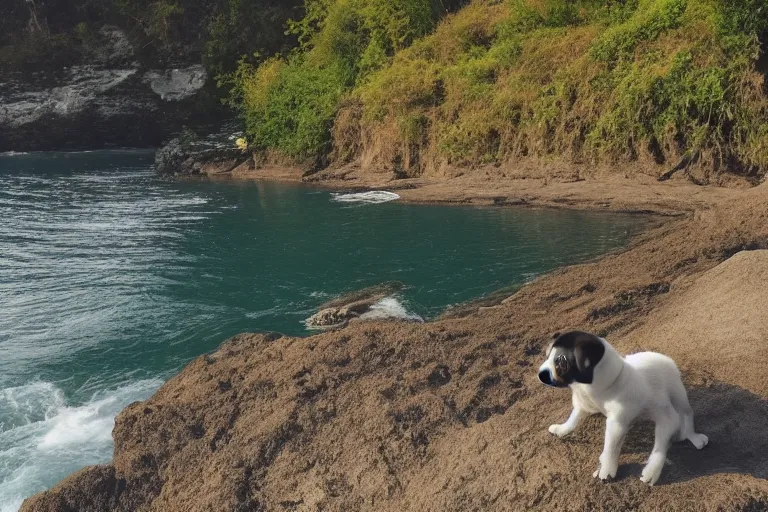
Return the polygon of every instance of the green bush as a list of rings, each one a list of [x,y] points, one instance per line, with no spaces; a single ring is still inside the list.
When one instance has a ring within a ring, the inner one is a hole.
[[[226,0],[211,16],[206,29],[207,35],[202,59],[210,73],[214,76],[234,73],[240,61],[250,64],[258,64],[262,58],[287,51],[296,44],[296,38],[285,34],[288,17],[300,11],[301,0],[280,1],[276,0]]]
[[[37,70],[55,68],[72,65],[79,62],[81,58],[81,49],[76,39],[69,34],[28,33],[9,44],[0,47],[0,76],[7,72],[33,73]]]
[[[330,129],[339,107],[340,100],[354,87],[365,83],[372,74],[388,65],[396,52],[406,48],[417,39],[429,33],[444,10],[439,0],[305,0],[305,18],[289,24],[291,34],[296,35],[301,48],[286,58],[271,59],[256,69],[246,61],[230,79],[235,85],[231,102],[241,105],[250,145],[258,148],[275,149],[292,157],[305,158],[330,149]]]
[[[241,68],[243,87],[243,100],[245,123],[250,147],[279,150],[286,155],[298,158],[310,157],[327,151],[330,126],[343,90],[342,72],[336,66],[321,68],[304,65],[300,57],[295,57],[288,62],[272,59],[265,62],[258,68]]]
[[[146,33],[152,38],[161,42],[167,42],[171,33],[171,28],[177,24],[177,20],[181,19],[184,12],[184,8],[174,1],[162,0],[150,3],[148,11],[148,16],[145,28]]]
[[[362,112],[362,131],[375,140],[394,126],[409,126],[410,119],[419,118],[428,131],[416,157],[408,133],[403,133],[384,151],[400,164],[406,152],[413,166],[406,171],[413,176],[447,164],[466,166],[533,156],[556,156],[578,162],[628,162],[640,160],[671,166],[685,156],[710,172],[724,168],[749,174],[765,172],[768,167],[768,111],[762,73],[756,68],[761,39],[768,28],[768,3],[764,0],[642,0],[618,2],[547,0],[510,0],[503,4],[476,2],[447,18],[435,32],[396,54],[391,64],[379,69],[351,92]],[[366,161],[382,162],[380,158],[367,154]],[[342,126],[333,131],[348,133]]]
[[[595,59],[607,62],[613,62],[619,59],[627,59],[631,58],[635,49],[641,42],[654,40],[665,31],[678,27],[687,8],[687,0],[647,0],[643,6],[631,17],[625,22],[609,27],[594,44],[591,50],[591,54]]]

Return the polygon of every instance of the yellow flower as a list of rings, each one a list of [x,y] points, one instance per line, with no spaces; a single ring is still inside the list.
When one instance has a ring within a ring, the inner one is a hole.
[[[244,138],[238,138],[235,142],[237,148],[243,151],[247,151],[248,145],[247,140]]]

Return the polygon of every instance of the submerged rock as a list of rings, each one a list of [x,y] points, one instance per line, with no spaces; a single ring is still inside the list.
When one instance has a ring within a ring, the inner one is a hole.
[[[370,308],[371,303],[364,302],[358,304],[350,305],[350,307],[334,308],[328,308],[320,310],[305,321],[308,328],[323,328],[336,327],[344,325],[350,320],[358,317]]]
[[[372,319],[395,318],[413,321],[424,321],[419,316],[408,313],[402,305],[390,296],[403,288],[403,284],[399,282],[390,282],[362,289],[339,297],[320,306],[319,311],[305,320],[306,327],[322,329],[345,326],[349,321],[368,318]]]

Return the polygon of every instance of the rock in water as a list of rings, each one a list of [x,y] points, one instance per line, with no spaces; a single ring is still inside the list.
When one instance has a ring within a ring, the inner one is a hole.
[[[402,283],[396,282],[390,282],[370,287],[340,296],[320,306],[319,311],[304,321],[308,328],[328,328],[345,326],[351,320],[359,318],[369,312],[373,306],[385,298],[402,289]]]
[[[308,328],[323,328],[341,326],[351,319],[360,315],[347,308],[327,308],[319,311],[310,317],[305,322]]]
[[[180,138],[173,139],[156,151],[155,156],[155,170],[160,174],[175,174],[181,170],[182,164],[187,156],[183,150]]]
[[[243,135],[237,123],[229,122],[223,124],[219,129],[203,136],[188,133],[181,137],[174,138],[157,150],[155,157],[155,169],[158,174],[165,175],[215,175],[224,176],[237,167],[241,165],[252,161],[249,153],[236,147],[235,141]]]

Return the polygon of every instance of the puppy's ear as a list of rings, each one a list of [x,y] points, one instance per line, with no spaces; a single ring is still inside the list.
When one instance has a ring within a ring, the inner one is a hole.
[[[605,348],[601,341],[595,337],[578,340],[574,347],[574,357],[578,371],[575,376],[575,380],[581,383],[590,384],[593,382],[594,368],[601,360],[605,352]]]
[[[547,358],[549,355],[553,347],[555,342],[560,335],[560,334],[559,330],[558,332],[554,333],[552,337],[552,341],[548,344],[545,354]]]

